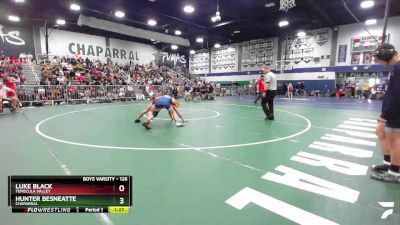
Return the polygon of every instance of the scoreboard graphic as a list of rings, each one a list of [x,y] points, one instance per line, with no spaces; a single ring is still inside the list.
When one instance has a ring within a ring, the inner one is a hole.
[[[132,205],[132,176],[8,176],[8,204],[12,209],[12,213],[129,213],[129,210]]]

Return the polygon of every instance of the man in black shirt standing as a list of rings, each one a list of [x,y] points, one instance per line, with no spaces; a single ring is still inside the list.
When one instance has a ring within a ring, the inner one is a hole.
[[[377,62],[383,65],[394,65],[394,70],[390,77],[390,82],[383,101],[382,109],[382,113],[378,118],[378,124],[377,133],[383,148],[385,165],[372,166],[372,169],[376,172],[371,175],[372,179],[400,184],[400,57],[395,49],[393,45],[384,43],[379,46],[375,53],[375,57]],[[382,128],[383,124],[385,126],[384,131]]]

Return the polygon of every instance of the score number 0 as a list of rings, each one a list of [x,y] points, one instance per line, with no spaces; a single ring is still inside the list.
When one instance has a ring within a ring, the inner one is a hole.
[[[125,186],[124,185],[120,185],[118,188],[118,189],[120,192],[124,192],[125,188]],[[124,198],[122,197],[120,197],[120,203],[121,205],[125,203],[124,200]]]

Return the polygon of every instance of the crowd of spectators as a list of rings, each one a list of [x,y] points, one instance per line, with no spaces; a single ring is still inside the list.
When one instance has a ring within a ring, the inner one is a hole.
[[[133,84],[144,85],[166,85],[181,86],[187,83],[190,84],[197,82],[197,79],[192,78],[188,78],[164,66],[157,66],[153,64],[140,65],[132,63],[123,64],[107,60],[107,62],[101,62],[98,60],[93,61],[88,58],[85,59],[81,57],[54,57],[54,59],[42,66],[41,71],[42,76],[40,84],[45,85],[121,85],[129,85]]]
[[[6,56],[2,50],[0,53],[0,113],[4,112],[3,111],[3,101],[7,101],[12,104],[10,106],[11,111],[15,111],[17,106],[21,104],[20,103],[17,98],[16,85],[25,83],[25,79],[24,75],[22,71],[22,64],[25,59],[22,59],[11,56]]]
[[[25,84],[26,80],[24,75],[22,71],[22,67],[23,59],[17,58],[13,56],[7,56],[2,52],[0,52],[0,79],[5,83],[8,77],[14,78],[14,79],[18,80],[19,85],[20,84]]]
[[[134,64],[133,62],[122,64],[108,60],[104,63],[98,60],[85,59],[76,55],[75,57],[55,57],[42,65],[40,85],[103,85],[136,85],[146,87],[146,91],[149,95],[156,94],[164,94],[162,93],[157,93],[155,86],[162,86],[168,90],[168,93],[176,97],[183,97],[187,100],[198,99],[214,99],[212,94],[215,89],[215,83],[204,81],[197,76],[186,71],[180,68],[171,68],[164,66],[158,66],[151,63],[143,65]]]
[[[336,87],[337,95],[340,97],[345,97],[343,96],[359,98],[374,99],[379,99],[383,98],[383,96],[386,90],[387,86],[385,83],[371,83],[367,80],[365,81],[356,81],[358,82],[352,81],[339,81],[336,83]]]
[[[177,98],[183,98],[188,101],[193,100],[212,100],[217,95],[233,95],[232,88],[226,87],[220,87],[220,84],[211,82],[201,79],[196,75],[189,73],[187,69],[181,68],[171,68],[164,66],[158,66],[153,64],[139,65],[132,62],[124,64],[111,61],[103,62],[77,56],[71,57],[56,57],[39,62],[40,73],[38,75],[40,86],[35,87],[23,86],[17,89],[18,97],[24,102],[58,101],[67,97],[70,99],[92,99],[107,95],[112,95],[114,99],[128,98],[144,99],[156,95],[169,94]],[[12,77],[16,84],[25,84],[26,80],[22,71],[22,64],[33,60],[30,54],[23,53],[18,58],[11,56],[9,57],[1,56],[0,67],[0,76],[5,82],[7,77]],[[64,90],[62,86],[66,86]],[[215,90],[219,90],[217,94]]]
[[[280,95],[284,95],[289,98],[293,96],[317,96],[319,92],[319,90],[312,89],[312,90],[307,91],[306,89],[305,82],[303,81],[299,81],[296,83],[287,82],[283,83],[278,83],[278,94]]]

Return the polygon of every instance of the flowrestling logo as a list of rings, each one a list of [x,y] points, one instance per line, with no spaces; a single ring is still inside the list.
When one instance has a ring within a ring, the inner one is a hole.
[[[25,45],[25,41],[21,38],[18,36],[20,36],[20,32],[18,31],[10,31],[7,33],[3,33],[3,30],[4,26],[0,24],[0,36],[3,42],[4,43],[8,43],[14,45],[19,45],[17,46],[24,45]]]

